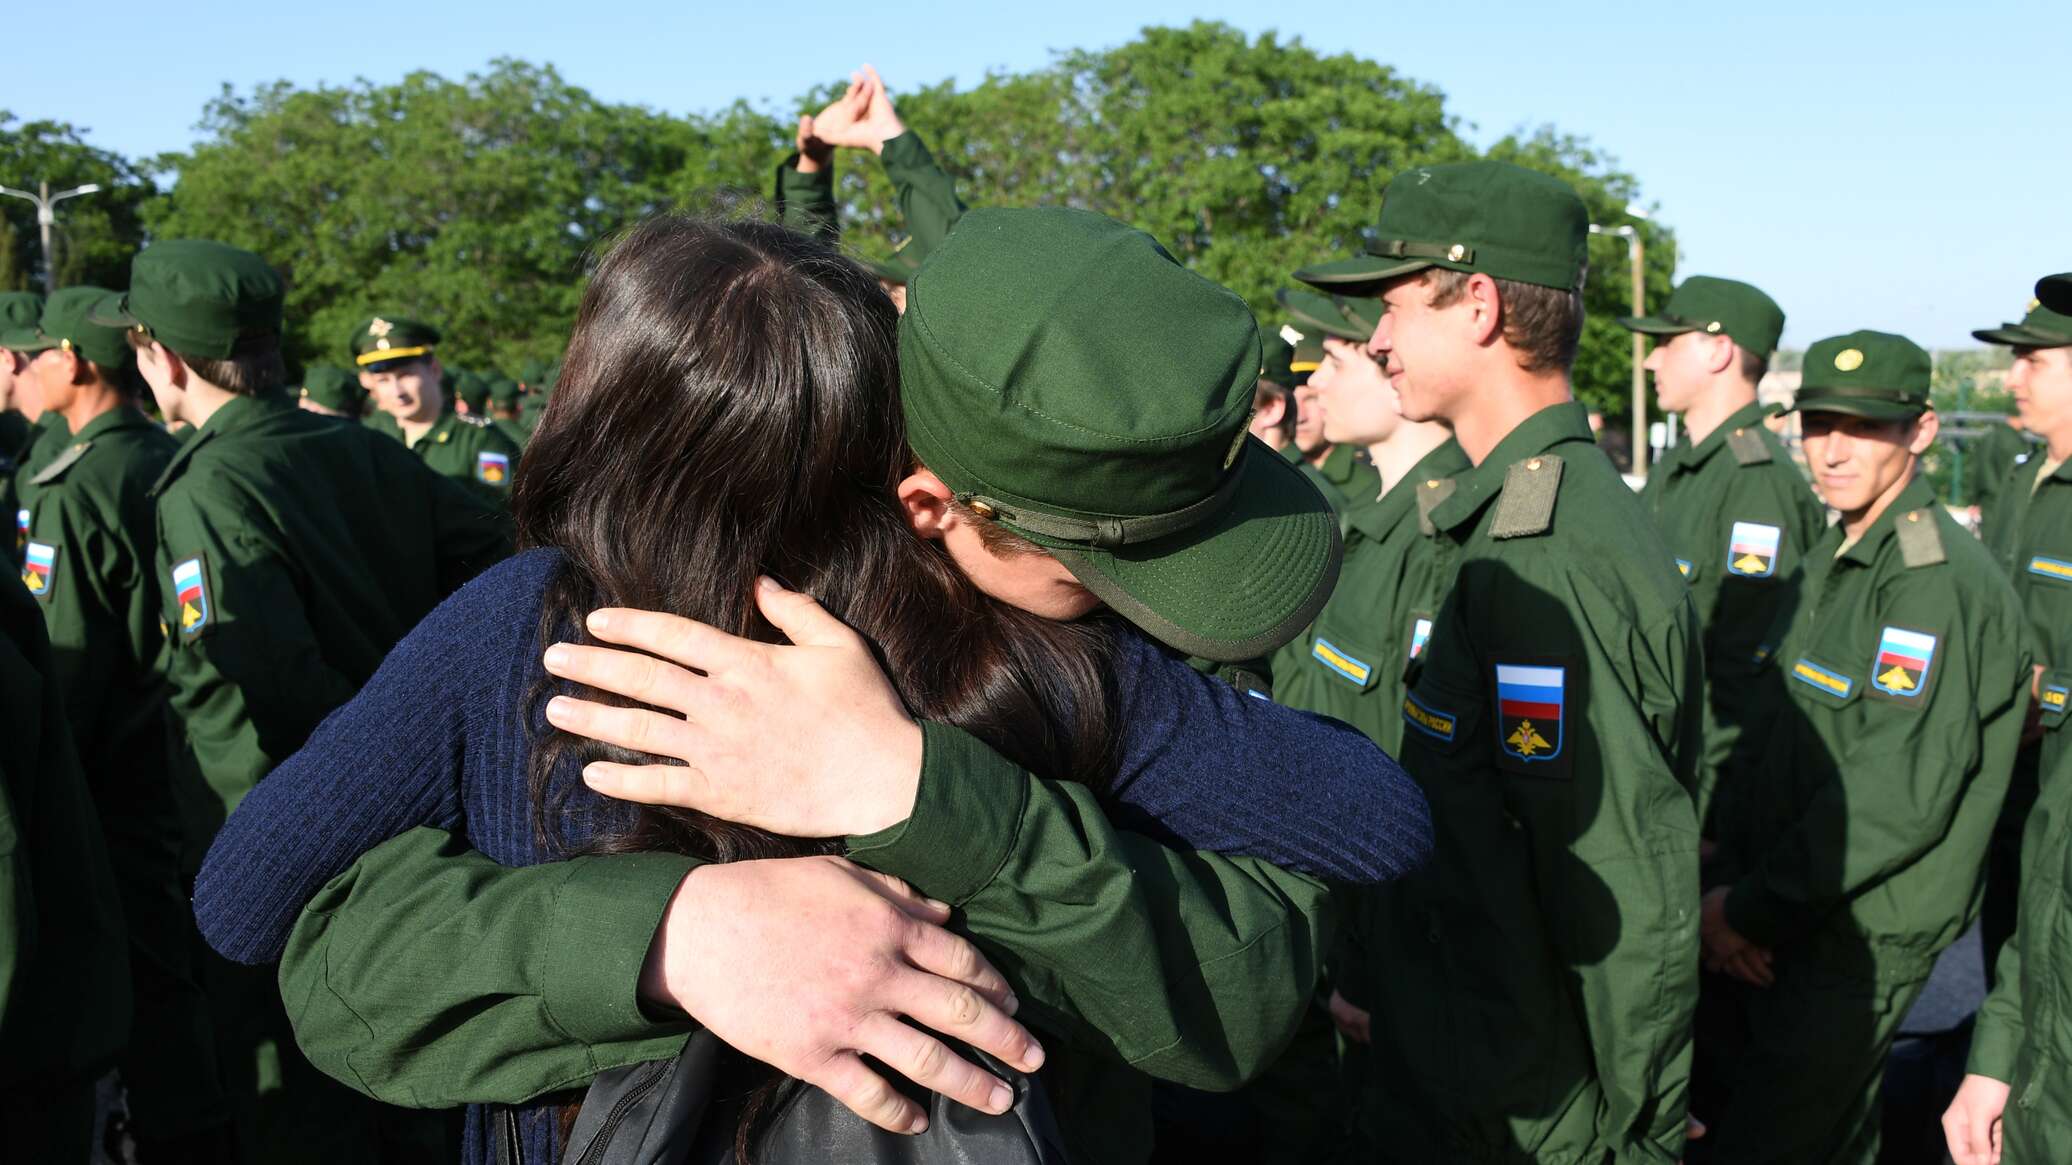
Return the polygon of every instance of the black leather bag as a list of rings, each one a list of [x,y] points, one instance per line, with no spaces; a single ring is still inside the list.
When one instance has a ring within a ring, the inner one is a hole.
[[[1016,1100],[1006,1114],[990,1115],[931,1093],[890,1072],[880,1071],[928,1113],[928,1130],[915,1136],[888,1133],[863,1120],[817,1088],[796,1084],[755,1135],[752,1165],[824,1165],[831,1162],[861,1165],[1069,1165],[1043,1083],[956,1041],[945,1041],[951,1048],[1010,1085]],[[607,1071],[591,1083],[562,1157],[562,1165],[740,1165],[733,1150],[738,1107],[717,1100],[729,1057],[739,1055],[707,1032],[694,1034],[678,1057]]]

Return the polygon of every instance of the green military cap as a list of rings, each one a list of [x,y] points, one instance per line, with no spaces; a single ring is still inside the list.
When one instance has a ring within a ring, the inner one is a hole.
[[[125,327],[97,324],[91,319],[96,308],[115,293],[103,288],[76,285],[55,291],[43,308],[40,321],[26,326],[12,325],[0,332],[0,348],[29,353],[56,347],[74,351],[105,369],[128,368],[134,361],[133,351],[128,345]]]
[[[1974,330],[1974,337],[1987,343],[2015,346],[2041,348],[2072,346],[2072,314],[2062,313],[2042,304],[2041,299],[2032,299],[2022,320],[2018,323],[2007,323],[1998,328]]]
[[[1288,340],[1278,335],[1262,335],[1262,353],[1261,378],[1284,387],[1292,387],[1297,383],[1291,366],[1294,359],[1294,348]]]
[[[1301,290],[1283,289],[1275,292],[1275,299],[1292,320],[1295,330],[1305,334],[1328,334],[1353,342],[1365,342],[1372,334],[1372,328],[1361,334],[1357,324],[1342,311],[1336,297]]]
[[[483,378],[489,399],[499,404],[515,404],[521,396],[521,390],[519,382],[501,373],[485,373]]]
[[[1292,345],[1291,359],[1289,366],[1295,384],[1306,383],[1309,374],[1321,367],[1325,354],[1321,336],[1316,330],[1304,330],[1292,325],[1284,325],[1280,332],[1281,339]]]
[[[441,338],[439,331],[431,325],[401,316],[389,314],[375,316],[354,331],[351,346],[356,365],[363,369],[393,361],[404,362],[431,355]]]
[[[1785,313],[1770,296],[1750,284],[1716,277],[1698,275],[1689,277],[1676,287],[1666,305],[1655,315],[1643,317],[1621,317],[1619,323],[1629,330],[1656,336],[1672,336],[1690,332],[1723,333],[1748,352],[1767,357],[1775,348],[1784,328]]]
[[[1180,265],[1149,236],[1098,214],[1070,209],[971,210],[916,273],[899,327],[903,408],[913,453],[974,509],[1048,549],[1093,592],[1148,633],[1189,654],[1217,661],[1245,661],[1270,651],[1306,626],[1327,597],[1343,550],[1327,503],[1294,466],[1246,433],[1261,359],[1257,325],[1241,298]]]
[[[1344,318],[1350,322],[1358,333],[1356,341],[1363,346],[1373,337],[1382,316],[1387,310],[1386,304],[1377,298],[1368,298],[1333,295],[1332,300]]]
[[[1804,355],[1801,381],[1792,407],[1798,411],[1843,413],[1878,420],[1907,420],[1930,408],[1931,358],[1925,350],[1903,336],[1872,331],[1860,331],[1815,342]]]
[[[490,395],[490,377],[486,374],[469,371],[460,371],[455,378],[453,392],[455,398],[466,403],[471,410],[479,411],[485,408]]]
[[[0,330],[10,330],[17,327],[38,325],[41,317],[44,304],[43,297],[32,292],[18,291],[0,293]]]
[[[2072,271],[2046,277],[2039,281],[2035,290],[2040,303],[2058,313],[2072,315]]]
[[[1506,162],[1480,161],[1422,167],[1398,174],[1386,187],[1378,224],[1362,255],[1298,271],[1296,278],[1328,291],[1357,295],[1377,294],[1383,281],[1433,266],[1566,290],[1579,288],[1586,262],[1588,212],[1573,188],[1559,179]]]
[[[252,342],[277,338],[281,333],[284,287],[278,275],[258,254],[208,240],[169,240],[146,248],[133,259],[129,292],[106,298],[92,314],[93,323],[146,329],[154,339],[179,353],[211,359],[227,359]]]
[[[362,411],[366,394],[354,373],[346,369],[325,365],[315,365],[306,369],[300,395],[320,405],[353,415]]]

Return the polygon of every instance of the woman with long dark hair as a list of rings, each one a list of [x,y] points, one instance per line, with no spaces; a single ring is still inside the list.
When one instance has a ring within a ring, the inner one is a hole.
[[[783,836],[692,812],[629,805],[595,795],[579,778],[588,762],[646,758],[553,730],[542,709],[560,686],[539,662],[548,644],[584,641],[584,617],[601,606],[667,612],[756,641],[779,640],[754,598],[763,575],[810,595],[870,644],[917,735],[962,733],[1034,773],[1083,783],[1085,796],[1032,787],[1029,800],[1064,797],[1066,814],[1097,801],[1174,846],[1248,855],[1262,873],[1188,887],[1209,856],[1176,858],[1165,877],[1141,879],[1107,821],[1075,818],[1079,867],[1101,867],[1102,917],[1078,954],[1044,951],[1044,983],[1069,983],[1077,962],[1094,974],[1139,974],[1153,1003],[1179,995],[1159,959],[1197,919],[1243,911],[1278,921],[1249,929],[1233,954],[1279,943],[1310,948],[1275,963],[1289,981],[1260,983],[1251,1002],[1275,1024],[1308,993],[1320,928],[1293,916],[1321,908],[1321,890],[1287,891],[1269,863],[1374,882],[1415,866],[1429,846],[1429,823],[1409,778],[1355,732],[1223,688],[1110,615],[1059,551],[1025,554],[967,498],[926,505],[934,475],[916,461],[897,401],[896,316],[867,273],[824,246],[774,227],[667,217],[638,226],[603,261],[585,296],[560,386],[519,472],[515,502],[525,552],[460,591],[400,646],[369,686],[251,796],[220,834],[196,891],[203,933],[230,958],[274,959],[296,914],[322,884],[380,841],[419,824],[457,830],[497,863],[521,867],[579,854],[666,850],[718,863],[830,853],[836,843]],[[1054,1048],[1044,1071],[1080,1101],[1097,1099],[1085,1046],[1103,1043],[1102,1017],[1074,1015],[1071,990],[1043,1000],[1079,1046]],[[1108,223],[1012,221],[1143,262],[1171,262],[1146,239]],[[1216,405],[1215,455],[1227,475],[1244,471],[1243,416]],[[544,1104],[523,1111],[527,1160],[545,1160],[556,1135]],[[1242,342],[1225,345],[1248,401],[1258,350],[1246,315]],[[1178,1039],[1212,1047],[1253,1018],[1226,1014]],[[1052,869],[1056,912],[1084,909],[1071,873]],[[1084,1152],[1140,1142],[1113,1129],[1084,1128]],[[467,1159],[488,1160],[485,1113],[470,1113]],[[1214,906],[1171,905],[1191,893]]]

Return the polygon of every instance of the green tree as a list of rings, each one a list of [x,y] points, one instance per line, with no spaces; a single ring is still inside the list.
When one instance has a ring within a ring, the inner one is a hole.
[[[46,182],[53,192],[92,183],[100,184],[102,192],[62,202],[53,230],[56,287],[84,283],[124,290],[127,286],[130,259],[145,237],[139,209],[157,193],[154,182],[130,161],[117,154],[88,145],[81,130],[63,122],[44,120],[25,122],[0,109],[0,185],[33,191]],[[0,290],[41,290],[42,260],[35,205],[20,199],[0,196]]]

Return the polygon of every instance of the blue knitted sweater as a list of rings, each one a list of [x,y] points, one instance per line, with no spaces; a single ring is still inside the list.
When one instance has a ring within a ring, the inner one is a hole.
[[[304,903],[367,850],[415,826],[455,831],[500,865],[521,866],[554,860],[535,835],[526,764],[528,740],[546,730],[542,705],[527,706],[544,674],[538,624],[544,590],[562,560],[558,551],[534,549],[485,572],[445,601],[394,649],[359,695],[326,718],[304,746],[257,786],[219,832],[196,884],[195,911],[204,937],[226,957],[253,964],[277,960]],[[1340,723],[1243,695],[1134,633],[1124,633],[1113,656],[1120,740],[1110,813],[1117,824],[1180,847],[1262,858],[1291,869],[1350,883],[1385,882],[1420,865],[1433,844],[1428,809],[1415,782],[1363,735]],[[583,830],[629,825],[633,808],[591,793],[572,764],[554,775],[572,812],[569,840],[580,843]],[[526,1112],[527,1160],[553,1160],[548,1121]],[[474,1106],[467,1121],[465,1160],[488,1161],[484,1106]]]

